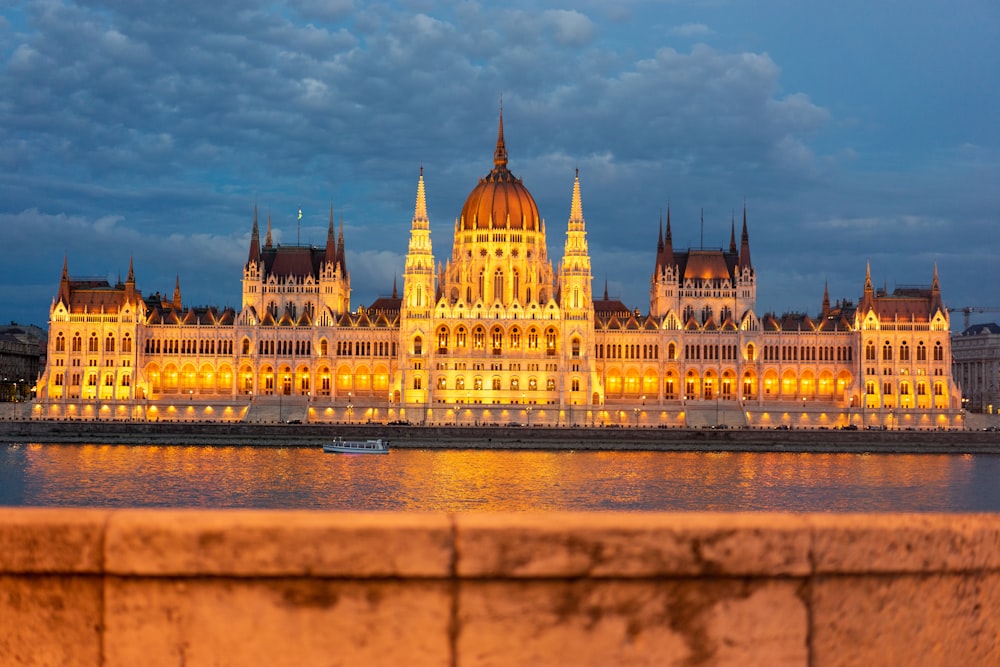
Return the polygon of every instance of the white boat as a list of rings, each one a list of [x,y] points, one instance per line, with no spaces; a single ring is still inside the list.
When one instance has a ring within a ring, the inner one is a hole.
[[[323,451],[326,453],[353,453],[376,454],[385,454],[389,453],[389,441],[381,438],[376,439],[358,440],[346,440],[338,436],[332,443],[323,444]]]

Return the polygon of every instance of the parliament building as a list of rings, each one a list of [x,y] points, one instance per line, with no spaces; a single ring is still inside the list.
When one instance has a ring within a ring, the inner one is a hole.
[[[739,231],[734,218],[727,249],[675,249],[669,210],[649,251],[650,297],[647,313],[594,291],[579,173],[574,178],[560,261],[550,260],[545,223],[527,187],[509,169],[501,114],[492,168],[473,188],[455,222],[450,257],[442,264],[433,253],[422,168],[417,183],[401,289],[367,306],[353,307],[342,222],[337,229],[331,209],[325,247],[273,244],[269,220],[262,240],[255,206],[239,309],[185,306],[178,281],[172,295],[141,295],[131,260],[125,281],[71,277],[66,259],[50,313],[47,364],[36,386],[35,419],[371,423],[627,427],[833,428],[939,429],[962,426],[961,396],[951,376],[949,314],[942,300],[936,266],[929,286],[875,288],[868,268],[858,300],[831,303],[826,290],[816,314],[759,314],[756,309],[757,275],[753,264],[746,210]]]

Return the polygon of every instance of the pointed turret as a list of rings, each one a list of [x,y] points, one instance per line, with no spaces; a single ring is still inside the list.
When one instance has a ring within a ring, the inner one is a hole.
[[[344,229],[343,216],[341,215],[340,220],[340,224],[337,241],[337,262],[340,267],[341,275],[346,277],[347,272],[346,261],[346,256],[344,238]]]
[[[414,314],[418,319],[426,316],[427,310],[438,298],[435,289],[434,263],[427,210],[423,165],[420,165],[414,207],[403,276],[403,305],[402,312],[405,319]],[[439,263],[438,270],[438,285],[442,284],[440,275],[442,271]]]
[[[746,209],[744,206],[743,215],[743,221],[739,254],[739,267],[740,271],[746,268],[752,269],[747,221]]]
[[[333,207],[331,202],[330,210],[324,258],[324,262],[328,264],[335,263],[337,258],[336,255],[337,247],[334,232],[334,222]]]
[[[508,159],[504,137],[503,124],[502,101],[501,99],[499,118],[497,143],[494,155],[494,162],[495,168],[506,170]]]
[[[939,310],[947,315],[947,311],[944,305],[941,295],[938,273],[938,269],[936,261],[934,261],[933,275],[931,287],[931,302],[930,306],[932,315],[935,311]]]
[[[264,247],[265,249],[269,249],[273,247],[272,239],[271,226],[271,217],[269,212],[268,217],[266,235]]]
[[[668,203],[666,231],[664,239],[663,258],[662,264],[664,267],[673,266],[675,261],[673,252],[672,243],[671,218],[671,213],[669,204]]]
[[[260,244],[258,218],[258,209],[255,201],[252,232],[247,264],[259,262],[260,258]]]
[[[824,282],[824,294],[822,304],[821,319],[826,319],[830,312],[830,303],[828,289],[828,283]]]
[[[737,249],[735,233],[735,217],[733,212],[731,220],[731,236],[729,250],[730,253],[736,253]]]
[[[57,298],[57,302],[61,302],[68,307],[70,303],[70,283],[68,269],[68,261],[65,255]]]
[[[576,169],[571,200],[571,209],[567,227],[563,258],[559,271],[559,281],[557,287],[558,297],[563,307],[569,311],[575,311],[574,315],[579,315],[581,310],[589,311],[592,307],[592,287],[591,264],[583,214],[579,169]]]
[[[177,275],[175,279],[175,288],[173,293],[172,306],[175,310],[180,311],[182,308],[181,292],[179,282],[179,275]]]
[[[131,256],[128,271],[125,283],[125,301],[128,303],[135,303],[137,300],[137,295],[135,287],[135,279],[133,262],[133,258]]]

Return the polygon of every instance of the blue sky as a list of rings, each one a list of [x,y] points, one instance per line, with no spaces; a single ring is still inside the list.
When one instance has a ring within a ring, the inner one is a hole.
[[[330,203],[344,226],[355,308],[388,293],[402,271],[418,173],[423,164],[436,259],[449,258],[454,220],[471,188],[490,170],[501,94],[511,169],[531,191],[547,224],[549,256],[559,261],[575,171],[579,168],[596,287],[645,312],[661,211],[670,203],[675,249],[701,245],[703,210],[705,247],[728,245],[731,218],[746,204],[753,260],[758,276],[758,311],[818,313],[825,283],[832,299],[859,299],[868,262],[876,285],[929,284],[936,262],[946,303],[953,308],[1000,306],[1000,49],[1000,6],[991,0],[868,2],[579,0],[575,3],[300,0],[259,3],[244,0],[104,1],[33,0],[0,6],[0,270],[0,321],[45,324],[65,256],[72,275],[124,276],[131,256],[142,293],[171,292],[178,276],[186,304],[238,307],[255,201],[280,242],[323,244]],[[1000,320],[1000,314],[981,314],[972,321]]]

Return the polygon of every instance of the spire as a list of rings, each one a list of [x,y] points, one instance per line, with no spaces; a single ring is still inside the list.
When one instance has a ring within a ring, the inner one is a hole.
[[[662,208],[660,212],[659,227],[659,231],[657,247],[657,251],[658,259],[661,257],[664,249],[663,224],[663,219]]]
[[[731,222],[731,233],[730,246],[729,251],[732,253],[736,253],[737,249],[735,233],[735,216],[733,211]]]
[[[337,258],[336,253],[337,248],[334,233],[334,224],[333,207],[331,201],[327,234],[327,238],[324,257],[324,261],[327,263],[335,263]]]
[[[255,201],[253,219],[253,224],[250,247],[248,257],[247,263],[258,262],[260,258],[260,245],[258,219],[258,211],[257,204]]]
[[[498,132],[498,137],[494,157],[494,161],[495,169],[501,169],[506,170],[508,161],[507,152],[505,145],[503,127],[502,98],[501,99],[500,106]]]
[[[180,287],[179,282],[179,275],[177,275],[175,281],[175,289],[174,289],[172,305],[175,310],[180,311],[182,308],[182,304]]]
[[[604,301],[608,301],[609,300],[608,289],[608,281],[606,276],[605,280],[603,297]]]
[[[397,282],[398,276],[394,275],[394,280],[393,284],[392,297],[394,299],[398,298],[397,286]]]
[[[828,289],[828,284],[825,280],[824,287],[824,294],[822,303],[822,307],[821,318],[826,319],[829,314],[830,310],[830,303]]]
[[[425,188],[423,176],[423,165],[420,166],[413,223],[424,223],[425,226],[429,224],[428,215],[427,213]]]
[[[746,268],[752,269],[752,264],[750,255],[749,236],[748,234],[746,209],[744,205],[740,250],[739,253],[739,268],[741,271]]]
[[[341,268],[341,273],[346,277],[347,273],[345,248],[344,239],[344,228],[343,217],[341,214],[340,219],[340,224],[337,242],[337,261]]]
[[[671,215],[669,202],[668,201],[666,233],[664,238],[663,261],[663,266],[670,266],[674,265],[674,257],[672,247]]]
[[[125,284],[125,301],[130,303],[136,301],[135,279],[134,272],[133,259],[130,255],[130,262]]]
[[[59,289],[57,297],[57,301],[61,302],[68,307],[70,303],[70,282],[68,270],[68,260],[64,254],[64,262],[61,275]]]
[[[580,189],[579,170],[577,167],[573,189],[571,206],[570,221],[573,222],[583,222],[582,203]]]
[[[269,212],[268,216],[265,242],[264,249],[270,249],[273,245],[272,241],[271,226],[271,217]]]

